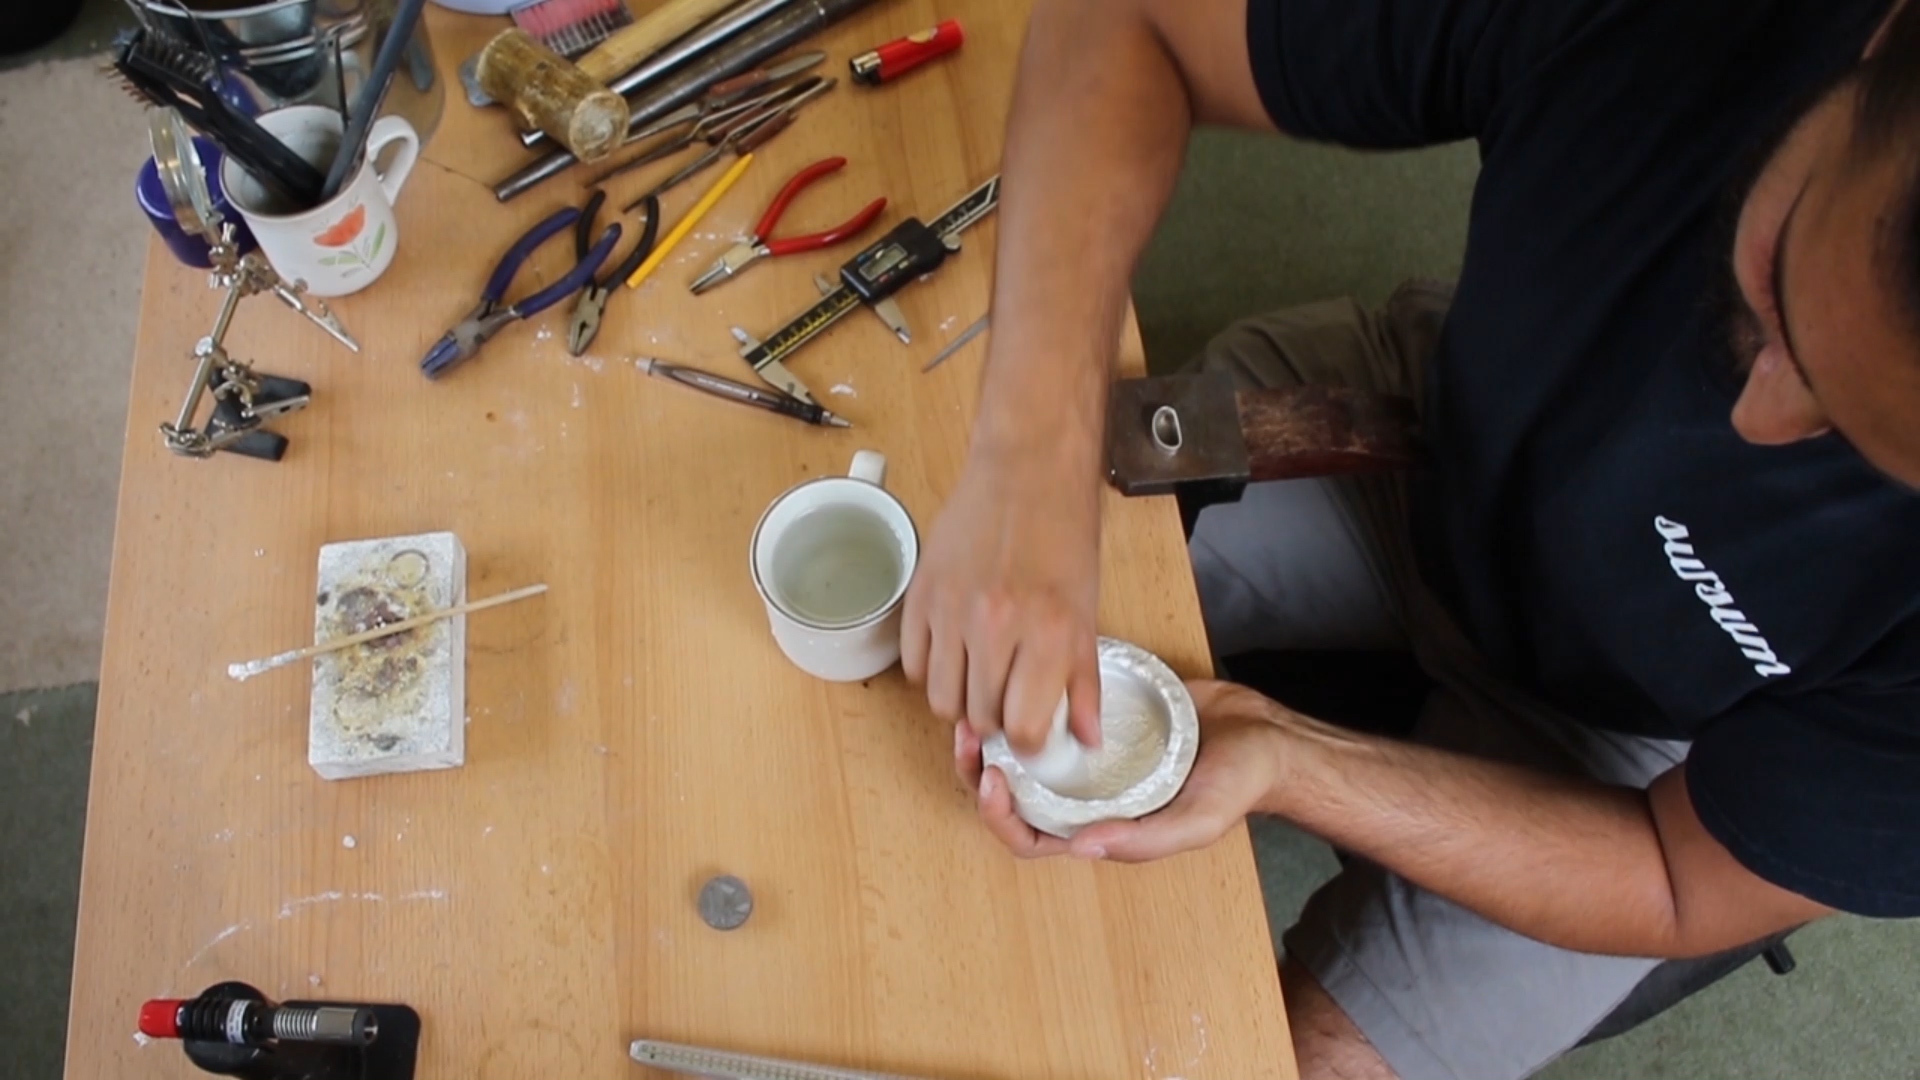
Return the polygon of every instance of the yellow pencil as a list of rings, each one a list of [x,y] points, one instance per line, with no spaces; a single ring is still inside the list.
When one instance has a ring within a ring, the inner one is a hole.
[[[648,257],[626,281],[628,288],[637,288],[665,259],[673,249],[699,222],[742,176],[754,159],[751,153],[741,156],[735,163],[673,228]]]

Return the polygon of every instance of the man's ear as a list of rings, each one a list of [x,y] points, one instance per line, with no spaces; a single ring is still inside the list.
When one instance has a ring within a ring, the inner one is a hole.
[[[1782,345],[1775,343],[1764,348],[1756,359],[1732,414],[1732,424],[1743,439],[1755,445],[1784,445],[1827,434],[1831,425],[1819,403],[1793,366]]]

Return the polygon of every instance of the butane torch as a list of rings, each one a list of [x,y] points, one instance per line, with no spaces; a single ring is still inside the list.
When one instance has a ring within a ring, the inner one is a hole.
[[[853,58],[850,62],[852,77],[858,83],[875,86],[889,82],[920,65],[959,49],[964,42],[964,32],[958,21],[949,19],[932,28],[889,42]]]

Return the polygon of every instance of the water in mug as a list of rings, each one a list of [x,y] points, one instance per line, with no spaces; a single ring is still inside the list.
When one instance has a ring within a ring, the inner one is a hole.
[[[783,606],[802,620],[826,626],[854,623],[883,609],[898,591],[903,572],[900,541],[886,520],[873,510],[857,506],[838,505],[821,507],[804,514],[788,527],[777,543],[772,558],[773,582]]]

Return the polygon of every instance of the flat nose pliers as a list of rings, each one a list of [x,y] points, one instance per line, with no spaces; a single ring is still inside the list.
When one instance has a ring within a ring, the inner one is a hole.
[[[568,351],[575,357],[584,355],[599,331],[605,307],[614,290],[631,276],[654,250],[659,230],[660,207],[657,196],[648,196],[643,202],[645,224],[639,241],[625,259],[607,275],[596,272],[588,278],[573,311],[568,331]],[[575,245],[577,257],[584,261],[590,254],[589,244],[596,218],[607,197],[603,190],[595,190],[575,226]]]
[[[429,349],[421,363],[422,372],[433,380],[474,356],[486,342],[510,324],[537,314],[579,290],[598,272],[620,237],[620,225],[612,223],[593,247],[578,257],[572,270],[556,282],[515,303],[504,305],[505,296],[522,266],[538,247],[552,237],[576,224],[581,216],[580,209],[567,206],[533,226],[502,256],[473,310],[453,326]]]

